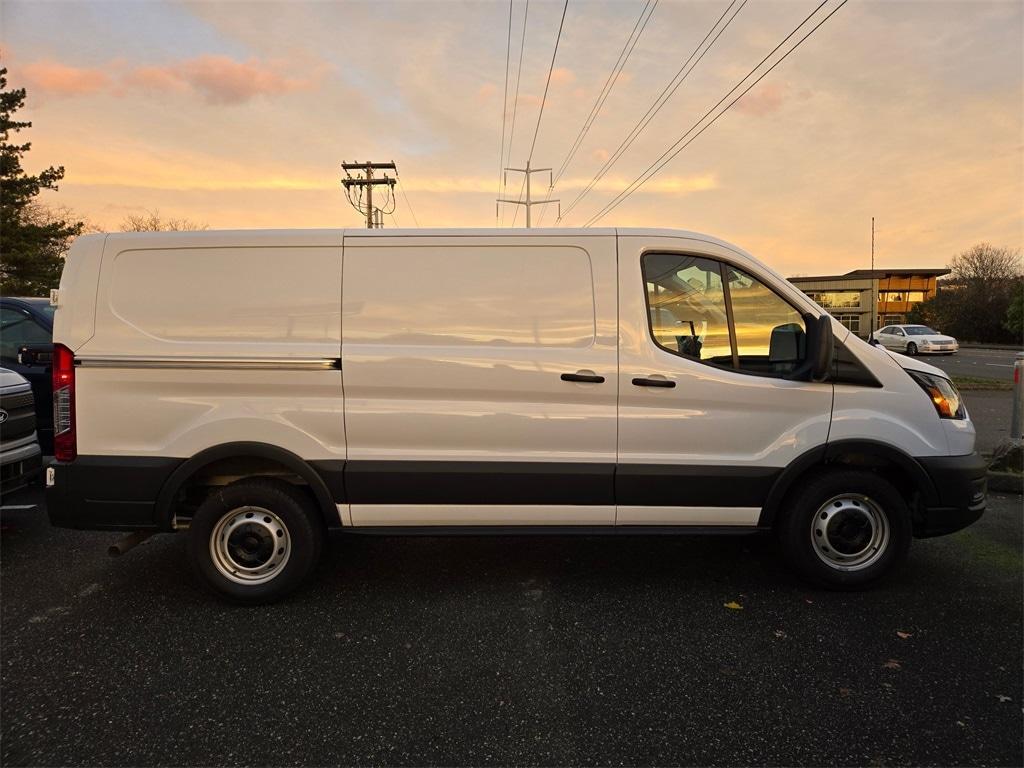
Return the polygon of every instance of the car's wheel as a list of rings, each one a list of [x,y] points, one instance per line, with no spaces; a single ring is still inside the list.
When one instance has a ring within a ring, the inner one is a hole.
[[[308,577],[318,561],[323,546],[324,530],[313,500],[301,489],[282,481],[263,478],[255,478],[236,482],[212,492],[196,511],[189,528],[187,546],[190,564],[194,572],[207,587],[220,596],[236,602],[250,604],[272,602],[292,592]]]
[[[871,472],[856,470],[834,470],[818,474],[789,497],[777,528],[780,542],[789,562],[805,577],[818,584],[835,589],[857,589],[875,582],[906,557],[912,536],[909,510],[901,494],[885,479]]]
[[[914,356],[918,354],[918,348],[915,342],[908,342],[906,349],[906,353],[911,356]]]

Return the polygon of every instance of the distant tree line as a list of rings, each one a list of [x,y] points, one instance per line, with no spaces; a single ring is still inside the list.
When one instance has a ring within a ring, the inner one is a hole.
[[[933,297],[915,307],[908,315],[908,322],[924,324],[964,341],[1024,345],[1024,270],[1019,250],[981,243],[955,256],[949,264],[950,276],[939,283],[939,289]]]
[[[0,68],[0,293],[10,296],[47,296],[50,289],[58,286],[64,259],[74,239],[84,232],[100,231],[65,207],[46,206],[37,199],[42,190],[58,190],[58,182],[64,178],[64,166],[49,167],[35,175],[27,174],[22,167],[22,160],[31,147],[31,142],[18,143],[17,133],[32,126],[30,122],[16,120],[14,114],[25,105],[25,88],[7,89],[7,68]],[[163,218],[157,210],[138,215],[128,215],[119,226],[120,231],[131,232],[166,230],[205,230],[208,225],[181,218]]]

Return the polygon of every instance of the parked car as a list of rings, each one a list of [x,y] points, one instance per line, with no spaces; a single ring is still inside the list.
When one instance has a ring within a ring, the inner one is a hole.
[[[289,593],[312,572],[329,530],[367,534],[776,532],[791,563],[809,579],[834,588],[856,588],[876,581],[905,558],[912,538],[950,533],[974,522],[985,510],[986,466],[974,451],[975,430],[956,389],[943,372],[916,359],[883,355],[856,337],[773,270],[738,248],[708,236],[669,230],[537,229],[495,232],[467,230],[344,230],[111,234],[78,238],[65,264],[57,301],[54,354],[55,460],[47,477],[50,521],[61,527],[134,532],[128,543],[154,532],[187,531],[189,558],[200,579],[221,596],[243,602],[268,601]]]
[[[0,302],[0,365],[16,372],[27,379],[31,384],[36,406],[36,422],[39,441],[45,455],[53,455],[53,418],[51,380],[52,376],[51,365],[53,319],[55,308],[50,305],[49,298],[35,298],[1,297]]]
[[[30,382],[15,372],[0,367],[0,498],[23,488],[39,476],[42,453],[37,438],[33,394]]]
[[[949,336],[943,335],[924,325],[891,325],[880,329],[872,335],[872,342],[879,344],[887,348],[910,355],[927,354],[940,354],[951,355],[958,351],[959,347],[956,339]]]

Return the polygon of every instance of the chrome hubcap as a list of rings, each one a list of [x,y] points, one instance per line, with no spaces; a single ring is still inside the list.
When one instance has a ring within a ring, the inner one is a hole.
[[[240,584],[253,585],[264,583],[274,578],[283,570],[290,556],[291,545],[289,532],[281,518],[272,511],[259,507],[247,506],[231,510],[222,517],[214,528],[210,541],[210,551],[213,562],[218,571],[228,579]]]
[[[855,494],[842,494],[831,499],[821,506],[812,519],[810,532],[812,545],[817,556],[831,568],[844,571],[860,570],[871,565],[884,553],[890,539],[890,530],[886,516],[878,505],[867,497]]]

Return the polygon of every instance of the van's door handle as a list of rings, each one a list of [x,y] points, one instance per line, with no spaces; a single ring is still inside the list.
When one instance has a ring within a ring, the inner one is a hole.
[[[674,388],[677,384],[673,381],[665,379],[640,378],[632,378],[632,384],[636,386],[670,388]]]
[[[604,383],[606,377],[590,373],[578,372],[576,373],[565,373],[561,374],[561,380],[571,382],[594,383]]]

